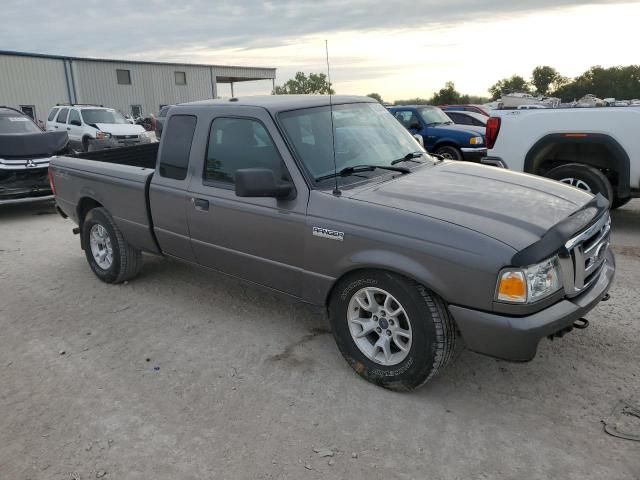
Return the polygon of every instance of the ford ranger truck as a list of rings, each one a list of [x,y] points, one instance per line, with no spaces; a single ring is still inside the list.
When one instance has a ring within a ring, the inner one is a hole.
[[[262,286],[326,309],[339,350],[357,373],[373,383],[395,390],[411,390],[424,384],[449,363],[457,344],[486,355],[514,361],[531,361],[541,339],[560,335],[587,322],[581,319],[608,295],[616,264],[609,248],[610,222],[607,202],[602,198],[547,179],[474,163],[447,161],[431,157],[384,107],[369,98],[344,96],[327,97],[286,95],[209,100],[171,107],[160,143],[55,158],[51,164],[51,178],[59,211],[79,225],[80,243],[92,272],[107,285],[133,279],[142,267],[142,253],[168,256]]]

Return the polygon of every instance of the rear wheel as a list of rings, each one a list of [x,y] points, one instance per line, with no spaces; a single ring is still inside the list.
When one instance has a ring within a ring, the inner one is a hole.
[[[575,163],[570,163],[554,168],[545,174],[546,177],[550,178],[575,187],[595,195],[599,193],[603,195],[611,204],[614,197],[613,190],[610,182],[602,172],[592,167],[586,165]]]
[[[142,264],[142,255],[140,250],[136,249],[128,244],[107,210],[101,207],[93,209],[87,214],[82,227],[83,244],[86,257],[91,268],[98,278],[107,283],[120,283],[135,277],[140,271]]]
[[[354,370],[365,379],[382,387],[399,391],[407,391],[420,387],[445,367],[451,358],[455,348],[456,334],[453,322],[442,299],[421,285],[403,277],[383,271],[362,271],[343,279],[335,288],[329,308],[333,334],[341,353]]]
[[[439,155],[448,160],[456,160],[460,161],[463,160],[462,152],[457,148],[453,146],[446,145],[436,149],[434,153]]]

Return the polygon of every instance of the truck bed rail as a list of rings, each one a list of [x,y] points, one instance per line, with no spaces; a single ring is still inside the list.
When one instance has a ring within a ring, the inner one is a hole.
[[[90,152],[84,152],[72,155],[78,158],[103,162],[139,167],[155,169],[159,143],[151,143],[147,144],[119,148],[107,149]]]

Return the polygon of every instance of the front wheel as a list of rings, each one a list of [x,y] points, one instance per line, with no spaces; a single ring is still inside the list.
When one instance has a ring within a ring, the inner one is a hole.
[[[462,161],[463,157],[462,152],[457,148],[449,145],[445,145],[436,149],[434,153],[437,155],[439,155],[445,159],[449,160],[453,160]]]
[[[107,283],[120,283],[135,277],[140,271],[142,264],[142,252],[128,244],[124,238],[120,230],[107,210],[103,208],[95,208],[88,213],[82,225],[82,235],[85,254],[88,262],[95,275],[101,280]]]
[[[446,366],[455,351],[456,334],[453,322],[442,299],[421,285],[403,277],[383,271],[363,271],[345,278],[336,286],[329,305],[330,319],[335,340],[345,359],[360,376],[373,383],[392,390],[407,391],[420,387]]]

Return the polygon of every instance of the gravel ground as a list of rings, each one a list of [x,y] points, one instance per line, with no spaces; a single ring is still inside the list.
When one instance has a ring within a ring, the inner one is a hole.
[[[91,273],[68,222],[60,218],[47,206],[0,207],[0,479],[269,479],[273,478],[530,479],[640,479],[640,444],[604,434],[602,422],[621,399],[640,406],[640,199],[614,214],[614,246],[619,268],[611,299],[590,313],[591,327],[552,342],[542,341],[537,358],[528,364],[512,364],[465,352],[444,373],[421,390],[406,395],[389,392],[362,381],[340,357],[321,311],[221,276],[173,262],[149,257],[139,278],[123,286],[106,286]]]

